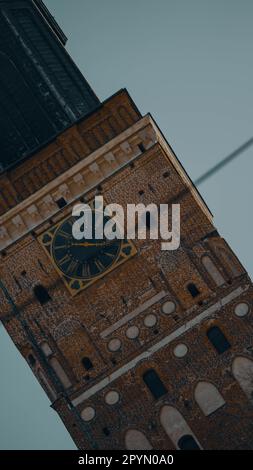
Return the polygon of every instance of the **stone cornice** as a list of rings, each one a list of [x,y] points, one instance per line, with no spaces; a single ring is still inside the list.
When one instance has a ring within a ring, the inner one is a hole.
[[[138,145],[142,143],[147,151],[158,142],[182,179],[185,185],[190,191],[197,202],[210,220],[212,217],[207,207],[166,141],[151,116],[147,115],[84,159],[79,162],[19,204],[0,217],[0,250],[5,249],[34,229],[42,224],[59,212],[59,208],[56,201],[63,197],[69,205],[83,195],[99,185],[106,179],[114,174],[130,162],[140,156],[142,152]]]

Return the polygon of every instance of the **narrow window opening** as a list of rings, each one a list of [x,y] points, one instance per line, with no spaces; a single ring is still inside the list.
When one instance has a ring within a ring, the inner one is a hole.
[[[47,290],[44,286],[40,285],[36,286],[35,286],[34,290],[34,294],[37,299],[41,305],[45,305],[47,303],[51,300],[51,298]]]
[[[224,334],[220,329],[219,327],[215,326],[214,326],[207,331],[207,336],[209,340],[218,353],[219,354],[221,354],[228,350],[231,346],[229,342]]]
[[[105,436],[109,436],[110,434],[110,430],[106,427],[104,427],[103,430],[102,430]]]
[[[144,145],[143,144],[143,143],[142,143],[138,144],[139,151],[140,150],[143,154],[146,150]]]
[[[150,371],[145,372],[143,376],[143,380],[155,399],[158,399],[167,393],[167,389],[154,369],[148,370]]]
[[[60,209],[64,208],[67,204],[66,200],[62,197],[61,199],[60,197],[60,199],[56,201],[57,206],[58,204],[59,209]]]
[[[200,448],[193,436],[189,435],[185,435],[181,437],[178,442],[178,446],[180,450],[200,450]]]
[[[192,297],[192,298],[196,298],[199,294],[200,296],[200,292],[196,285],[192,283],[191,283],[189,284],[188,284],[187,288]]]
[[[32,368],[33,367],[34,367],[36,363],[36,360],[32,354],[29,354],[28,359],[28,361]]]
[[[121,298],[123,305],[127,306],[127,300],[123,297],[121,297]]]
[[[82,359],[82,364],[85,370],[88,370],[86,371],[93,369],[94,367],[92,361],[87,357],[86,357]]]
[[[184,404],[185,408],[189,410],[190,408],[191,410],[191,402],[188,400],[184,400]]]

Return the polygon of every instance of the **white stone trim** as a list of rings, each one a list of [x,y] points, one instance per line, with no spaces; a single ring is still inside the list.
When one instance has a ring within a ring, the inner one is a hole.
[[[110,177],[118,171],[123,168],[140,155],[140,151],[134,152],[136,141],[141,142],[146,135],[145,148],[149,149],[156,144],[159,143],[164,150],[168,158],[184,182],[191,192],[198,204],[212,222],[212,216],[188,176],[170,148],[150,115],[147,115],[123,132],[59,176],[19,204],[0,217],[0,223],[6,231],[5,236],[0,238],[0,250],[6,248],[21,238],[32,230],[41,225],[59,212],[59,208],[54,202],[54,196],[64,189],[69,204],[73,203],[79,197],[90,191],[103,182],[104,179]],[[28,209],[33,205],[38,208],[37,216],[31,219]],[[119,159],[113,154],[121,150],[121,155]],[[22,223],[18,225],[14,222],[21,219]],[[132,147],[133,152],[129,152]]]
[[[161,291],[153,297],[148,300],[144,303],[142,304],[133,311],[126,315],[122,318],[109,327],[104,330],[104,331],[100,333],[100,336],[104,339],[110,335],[112,333],[136,317],[168,295],[168,293],[164,291]]]
[[[185,333],[216,312],[239,296],[249,288],[247,284],[245,287],[239,287],[217,302],[186,323],[152,346],[129,362],[124,365],[89,389],[84,392],[73,400],[72,403],[75,407],[112,383],[130,370],[136,367],[136,365],[142,361],[150,358],[155,353]]]
[[[146,126],[150,125],[150,116],[146,116],[140,120],[132,126],[114,138],[94,152],[89,155],[73,166],[68,170],[47,184],[42,188],[0,217],[1,223],[5,222],[9,217],[14,217],[15,214],[20,212],[25,209],[35,200],[42,199],[40,198],[45,197],[46,194],[50,194],[62,184],[63,184],[67,181],[69,177],[74,177],[78,173],[83,172],[83,167],[87,168],[95,162],[100,157],[111,152],[116,147],[120,147],[121,143],[125,141],[130,138],[133,134],[137,133]]]

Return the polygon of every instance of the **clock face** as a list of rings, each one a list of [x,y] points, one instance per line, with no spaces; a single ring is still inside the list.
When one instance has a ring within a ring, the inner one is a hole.
[[[120,240],[96,239],[93,232],[93,238],[89,239],[76,240],[72,234],[72,227],[77,218],[70,216],[50,229],[40,236],[38,240],[42,245],[57,271],[62,278],[72,295],[76,295],[79,291],[84,289],[126,261],[138,252],[131,241],[125,240]],[[103,224],[105,224],[110,218],[104,217]],[[92,217],[96,218],[94,212]]]
[[[72,235],[72,228],[75,218],[71,217],[63,222],[56,231],[53,239],[52,248],[52,252],[56,265],[63,274],[72,278],[79,279],[91,279],[106,272],[115,262],[119,255],[121,248],[121,240],[112,240],[114,241],[105,240],[87,239],[79,241],[74,239]],[[108,219],[104,219],[104,224]]]

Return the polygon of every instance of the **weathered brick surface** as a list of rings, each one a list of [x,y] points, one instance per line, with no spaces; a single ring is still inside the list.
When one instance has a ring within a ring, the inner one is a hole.
[[[246,302],[252,308],[253,291],[247,274],[224,240],[220,237],[207,214],[189,191],[185,192],[185,183],[158,142],[137,158],[133,165],[126,166],[104,182],[100,189],[107,203],[116,202],[124,207],[130,203],[165,203],[175,200],[177,195],[184,192],[180,200],[181,206],[182,241],[180,249],[174,252],[161,252],[161,241],[146,240],[134,241],[138,254],[74,297],[71,296],[38,241],[37,236],[49,227],[49,222],[9,247],[1,257],[1,277],[20,313],[15,317],[1,290],[1,317],[14,342],[27,360],[30,353],[37,361],[32,367],[40,382],[39,371],[43,371],[47,383],[43,385],[52,400],[52,389],[55,395],[53,404],[79,448],[125,449],[124,437],[128,429],[136,429],[145,433],[155,449],[173,449],[174,445],[161,426],[159,418],[163,404],[172,405],[180,411],[203,448],[210,449],[253,449],[252,428],[253,406],[232,374],[233,358],[243,356],[251,359],[253,354],[252,335],[252,312],[241,318],[235,315],[234,308],[239,302]],[[215,304],[216,310],[166,345],[124,373],[110,384],[103,387],[82,403],[70,406],[71,401],[146,351]],[[194,399],[194,390],[198,382],[204,380],[215,384],[225,401],[225,405],[209,416],[205,416]],[[48,360],[41,357],[40,344],[47,342],[71,381],[71,387],[65,391],[56,381]],[[118,120],[114,111],[115,101],[123,99],[120,94],[97,114],[80,124],[78,132],[86,135],[92,124],[95,130],[103,118],[103,130],[109,132],[104,114],[112,108],[110,122]],[[164,397],[155,401],[142,378],[143,373],[153,367],[169,390]],[[102,332],[162,291],[165,296],[105,338],[101,337]],[[212,325],[220,326],[232,347],[219,356],[205,334]],[[224,284],[218,287],[203,265],[201,258],[207,254],[213,261],[224,279]],[[13,182],[23,178],[25,170],[31,171],[44,158],[39,154],[10,175]],[[38,284],[46,286],[52,300],[42,307],[33,296],[33,287]],[[119,402],[112,406],[105,403],[105,396],[109,390],[116,390],[120,396]],[[82,420],[81,413],[88,405],[95,410],[95,418],[88,423]],[[169,315],[162,313],[162,306],[167,299],[176,303],[176,311]],[[240,287],[247,290],[223,306],[220,301]],[[176,358],[173,351],[181,342],[189,348],[185,357]],[[122,346],[118,352],[108,351],[108,342],[113,338],[120,339]],[[138,326],[140,333],[134,341],[125,337],[129,326]],[[144,326],[144,318],[150,314],[156,315],[157,323],[151,328]],[[186,287],[193,282],[201,293],[193,299]],[[86,372],[81,362],[83,357],[89,357],[95,367]],[[72,209],[68,207],[52,219],[52,224],[67,215]],[[138,117],[133,107],[128,113],[129,125]],[[94,197],[94,191],[86,195],[87,199]],[[65,133],[60,140],[63,146],[66,138]],[[50,166],[47,170],[49,177],[53,177]],[[104,435],[104,428],[108,428],[109,436]],[[41,153],[50,153],[52,149],[48,148]],[[70,150],[66,148],[68,162]]]

